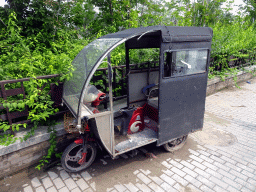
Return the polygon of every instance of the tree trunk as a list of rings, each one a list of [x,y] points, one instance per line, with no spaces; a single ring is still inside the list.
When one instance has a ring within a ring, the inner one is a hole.
[[[112,2],[113,1],[109,0],[109,8],[111,16],[111,25],[113,22],[113,9]]]

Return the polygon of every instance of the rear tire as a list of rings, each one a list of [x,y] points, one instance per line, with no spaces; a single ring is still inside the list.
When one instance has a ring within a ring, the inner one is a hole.
[[[188,135],[184,135],[186,136],[183,136],[174,140],[163,145],[163,147],[164,147],[166,151],[171,152],[177,151],[178,150],[183,147],[186,142],[187,138]]]
[[[62,167],[68,172],[78,172],[87,168],[92,164],[95,159],[96,155],[96,151],[97,151],[95,146],[94,143],[86,143],[85,146],[87,149],[86,162],[80,165],[78,162],[82,157],[83,147],[82,149],[82,144],[71,143],[67,148],[66,148],[62,155],[61,160]]]

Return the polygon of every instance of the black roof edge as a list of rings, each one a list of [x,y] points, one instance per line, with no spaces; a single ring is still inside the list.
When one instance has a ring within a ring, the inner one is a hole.
[[[148,26],[150,27],[130,28],[125,30],[110,34],[105,35],[100,38],[130,38],[141,35],[148,35],[145,33],[150,32],[148,33],[155,31],[161,31],[162,38],[163,42],[186,42],[197,41],[195,42],[202,41],[211,41],[213,34],[213,30],[209,27],[191,27],[171,26]]]

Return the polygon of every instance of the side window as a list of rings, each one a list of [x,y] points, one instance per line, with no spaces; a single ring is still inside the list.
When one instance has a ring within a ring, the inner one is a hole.
[[[208,50],[186,50],[182,51],[164,52],[164,77],[170,77],[181,76],[189,74],[201,73],[206,71],[206,67],[207,61]]]

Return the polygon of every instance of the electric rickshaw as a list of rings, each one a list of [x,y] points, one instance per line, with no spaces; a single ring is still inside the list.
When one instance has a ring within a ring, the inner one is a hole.
[[[62,100],[71,112],[73,119],[67,126],[69,132],[80,132],[79,137],[63,151],[61,160],[63,168],[69,172],[77,172],[87,168],[93,163],[98,148],[106,150],[113,159],[117,156],[145,145],[155,142],[157,146],[162,146],[168,151],[174,151],[183,146],[189,133],[203,129],[203,124],[211,44],[213,33],[212,29],[207,27],[149,26],[151,27],[132,28],[103,36],[90,43],[81,50],[72,63],[74,68],[72,79],[64,83],[64,87]],[[111,51],[121,45],[125,44],[125,71],[124,80],[126,84],[126,94],[118,98],[113,96],[113,69],[110,62]],[[144,69],[133,68],[130,62],[130,50],[135,49],[145,49],[148,48],[159,48],[159,60],[157,65]],[[106,76],[108,87],[105,92],[98,89],[91,83],[94,74],[103,61],[108,65]]]

